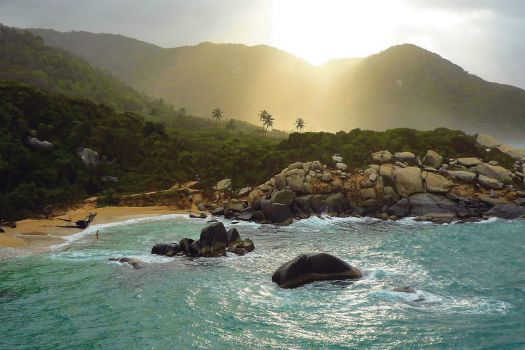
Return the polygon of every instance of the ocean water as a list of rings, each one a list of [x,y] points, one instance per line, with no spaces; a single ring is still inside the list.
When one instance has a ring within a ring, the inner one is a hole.
[[[242,237],[254,239],[256,250],[248,255],[193,259],[181,257],[167,258],[149,255],[150,248],[157,242],[176,241],[184,237],[196,238],[206,222],[174,215],[152,220],[137,220],[101,227],[101,240],[94,240],[93,227],[48,253],[0,261],[0,349],[393,349],[525,349],[525,221],[490,220],[486,222],[456,225],[438,225],[417,222],[407,219],[397,222],[383,222],[370,219],[347,219],[313,218],[285,227],[263,226],[247,223],[237,225]],[[329,252],[362,269],[364,278],[355,282],[319,282],[291,290],[280,289],[270,281],[273,271],[283,263],[302,252]],[[108,261],[110,257],[137,257],[145,262],[144,269],[134,269],[127,265]],[[392,292],[392,288],[406,285],[417,289],[417,295]]]

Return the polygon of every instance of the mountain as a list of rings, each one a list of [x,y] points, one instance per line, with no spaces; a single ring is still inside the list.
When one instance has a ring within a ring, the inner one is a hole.
[[[363,59],[350,59],[334,60],[317,68],[290,54],[268,46],[261,45],[249,47],[244,45],[203,43],[198,45],[166,49],[136,40],[117,35],[76,32],[63,33],[50,30],[32,29],[33,33],[42,36],[46,44],[66,49],[126,82],[140,91],[178,106],[183,106],[192,113],[201,116],[208,116],[212,108],[219,107],[229,116],[258,123],[257,114],[262,109],[268,109],[276,118],[275,127],[291,130],[296,117],[304,117],[308,130],[348,130],[356,127],[380,130],[396,127],[408,127],[426,130],[442,126],[462,129],[471,133],[487,133],[511,141],[521,141],[525,135],[525,91],[515,87],[485,81],[436,54],[410,44],[399,45]]]

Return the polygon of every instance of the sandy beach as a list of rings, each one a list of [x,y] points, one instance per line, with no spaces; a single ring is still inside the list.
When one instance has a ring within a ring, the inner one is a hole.
[[[91,225],[112,223],[123,221],[135,218],[159,216],[168,214],[187,213],[192,212],[173,207],[163,206],[135,207],[105,207],[97,208],[91,203],[87,203],[79,207],[69,210],[66,214],[48,219],[30,219],[22,220],[17,222],[16,228],[3,227],[5,232],[0,234],[0,248],[15,248],[20,251],[32,252],[43,251],[53,245],[58,244],[64,241],[63,237],[81,232],[82,229],[58,227],[57,226],[71,224],[67,220],[73,221],[85,218],[90,213],[97,213],[97,214]]]

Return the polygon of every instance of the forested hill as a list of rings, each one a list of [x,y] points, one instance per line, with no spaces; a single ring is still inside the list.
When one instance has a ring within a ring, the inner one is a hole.
[[[271,47],[205,43],[194,46],[166,49],[122,36],[81,32],[60,33],[55,31],[34,29],[48,44],[66,49],[84,58],[94,65],[111,73],[147,94],[184,107],[198,115],[207,116],[211,108],[218,106],[236,118],[256,122],[256,112],[267,108],[276,118],[276,127],[288,130],[298,116],[305,117],[309,130],[349,130],[356,127],[380,130],[398,127],[407,127],[426,130],[438,127],[458,128],[471,133],[483,132],[511,141],[519,142],[525,135],[525,91],[518,88],[485,81],[438,55],[413,45],[400,45],[363,59],[336,60],[319,67],[312,66],[294,56]]]
[[[88,63],[72,54],[62,50],[44,45],[42,38],[35,36],[31,32],[7,27],[0,25],[0,80],[11,80],[26,83],[52,93],[61,94],[73,97],[86,98],[102,103],[120,110],[141,111],[145,110],[148,103],[147,99],[132,88],[121,82],[116,78],[93,67]]]

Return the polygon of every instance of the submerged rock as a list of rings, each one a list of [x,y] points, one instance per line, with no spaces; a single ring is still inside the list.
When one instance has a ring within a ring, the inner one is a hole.
[[[361,271],[336,257],[325,253],[315,253],[311,254],[304,254],[300,255],[294,259],[287,262],[278,268],[272,276],[272,281],[276,283],[282,288],[295,288],[314,281],[333,280],[358,279],[363,276]]]
[[[119,262],[123,264],[125,263],[130,265],[131,266],[135,269],[139,269],[143,267],[143,263],[141,260],[133,258],[121,257],[123,258],[111,258],[108,260]]]

